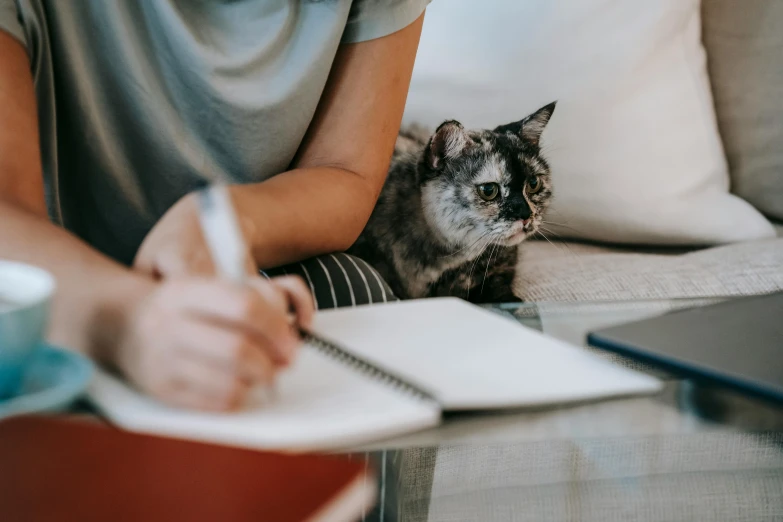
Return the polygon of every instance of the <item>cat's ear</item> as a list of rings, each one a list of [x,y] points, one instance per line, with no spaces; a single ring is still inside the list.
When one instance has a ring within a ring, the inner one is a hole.
[[[524,140],[538,147],[543,132],[554,113],[557,102],[554,102],[547,105],[520,121],[505,125],[500,126],[495,129],[495,132],[502,133],[512,133],[518,136]]]
[[[444,122],[440,125],[432,136],[426,149],[425,153],[427,165],[430,169],[435,170],[441,169],[445,161],[458,157],[471,142],[471,140],[464,128],[459,122],[452,120]]]

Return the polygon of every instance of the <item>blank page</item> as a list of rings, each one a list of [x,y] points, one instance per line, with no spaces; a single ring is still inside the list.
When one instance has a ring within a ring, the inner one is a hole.
[[[535,406],[613,396],[657,392],[662,386],[657,379],[610,363],[580,347],[569,345],[492,312],[458,299],[442,298],[398,302],[384,305],[324,311],[316,315],[313,331],[378,366],[404,378],[433,394],[445,410],[485,409]]]
[[[97,373],[90,390],[90,398],[114,424],[129,430],[255,448],[297,450],[315,450],[338,449],[437,425],[440,418],[440,411],[435,405],[412,398],[340,364],[311,347],[304,347],[293,366],[281,374],[270,402],[262,405],[260,396],[251,400],[242,411],[234,413],[205,413],[170,407],[139,393],[120,380],[103,372]]]

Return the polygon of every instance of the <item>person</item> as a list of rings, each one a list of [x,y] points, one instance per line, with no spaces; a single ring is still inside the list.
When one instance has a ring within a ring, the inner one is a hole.
[[[389,289],[365,263],[341,254],[360,235],[382,187],[402,117],[427,0],[85,0],[78,2],[35,0],[0,0],[0,256],[41,266],[54,274],[58,283],[50,325],[50,341],[82,351],[126,377],[137,388],[173,405],[209,410],[238,408],[250,388],[270,381],[294,359],[299,342],[288,316],[293,309],[300,324],[308,325],[314,309],[392,299]],[[194,192],[212,181],[227,182],[247,244],[248,285],[237,286],[217,279],[198,223]]]

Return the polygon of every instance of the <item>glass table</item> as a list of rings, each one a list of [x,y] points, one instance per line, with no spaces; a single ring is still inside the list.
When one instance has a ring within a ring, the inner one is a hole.
[[[380,474],[379,504],[364,520],[435,522],[478,521],[681,521],[685,522],[783,520],[783,409],[720,389],[704,387],[613,354],[584,347],[619,364],[654,374],[665,380],[665,390],[657,396],[610,400],[548,409],[514,411],[500,414],[464,414],[449,416],[440,427],[357,448],[353,455],[368,455]],[[490,306],[491,310],[566,341],[583,345],[588,330],[652,316],[673,310],[712,303],[721,299],[671,301],[515,304]]]

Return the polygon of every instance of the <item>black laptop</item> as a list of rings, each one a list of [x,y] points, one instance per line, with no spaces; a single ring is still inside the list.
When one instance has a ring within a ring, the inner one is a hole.
[[[742,392],[783,404],[783,292],[759,296],[738,298],[707,306],[673,312],[657,317],[595,331],[588,335],[588,342],[593,346],[646,362],[685,377],[726,386]]]

